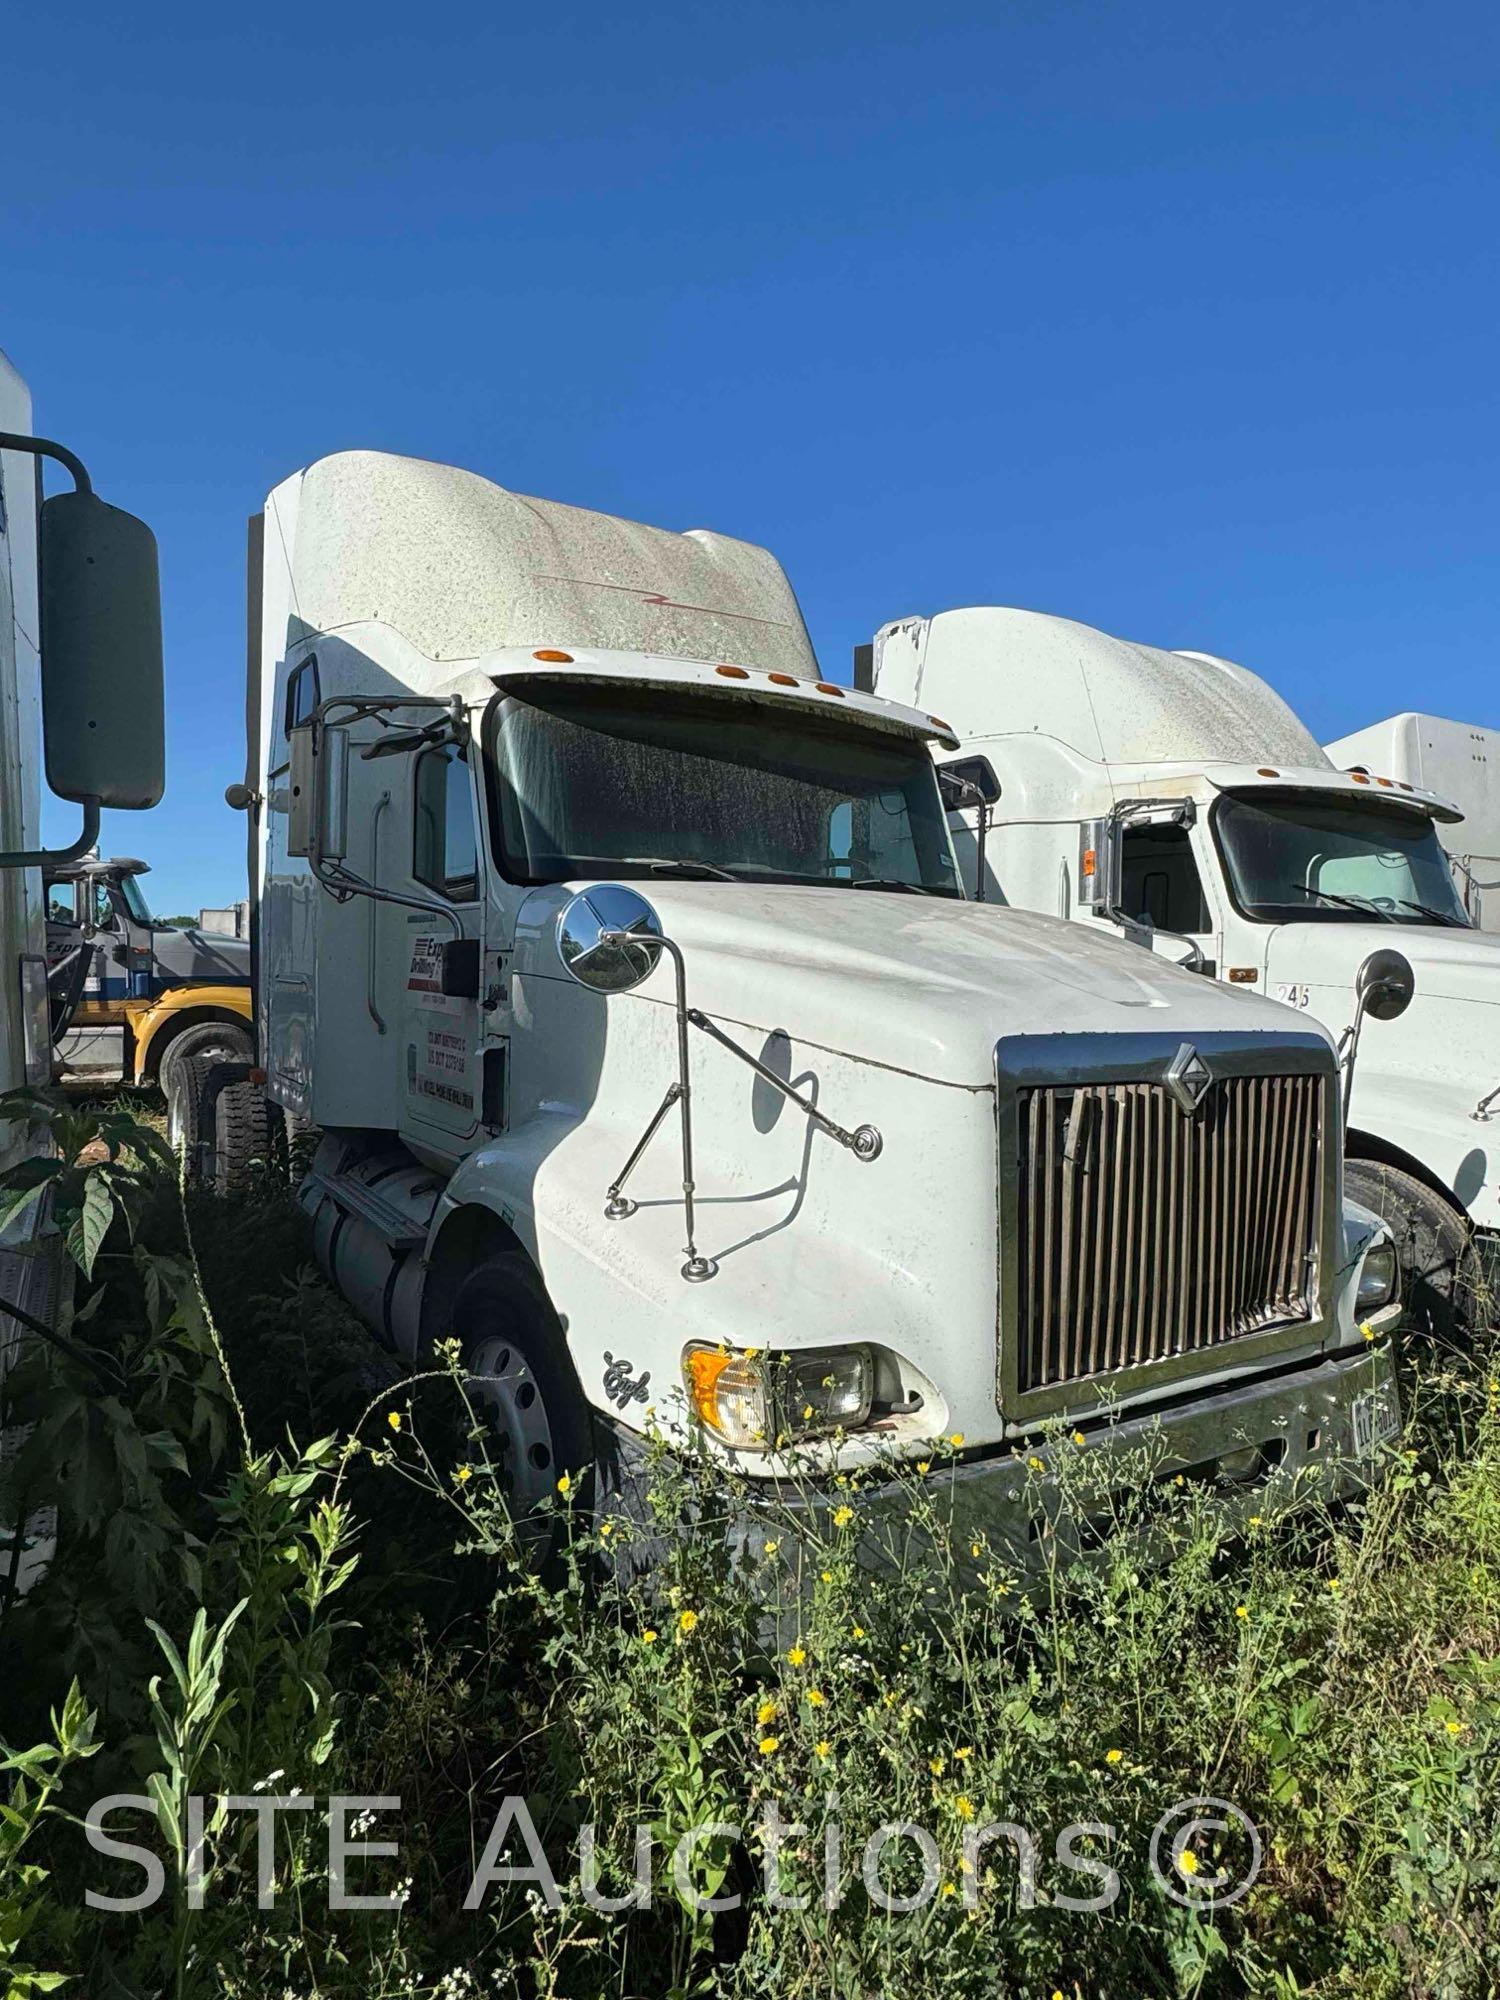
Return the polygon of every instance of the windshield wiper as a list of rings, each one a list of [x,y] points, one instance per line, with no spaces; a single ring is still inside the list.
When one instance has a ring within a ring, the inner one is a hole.
[[[872,889],[902,892],[927,896],[948,894],[948,892],[932,885],[920,884],[893,878],[864,877],[848,879],[847,887],[858,889]]]
[[[646,857],[623,857],[625,865],[649,867],[654,874],[676,875],[691,879],[706,878],[733,881],[737,879],[730,871],[710,862],[688,859],[666,859]]]
[[[1375,903],[1319,889],[1311,888],[1299,883],[1291,883],[1287,886],[1311,898],[1342,907],[1361,915],[1392,922],[1397,921],[1391,912],[1383,910]]]
[[[1404,907],[1447,927],[1470,928],[1467,923],[1451,913],[1438,910],[1416,901],[1404,898],[1393,898]]]

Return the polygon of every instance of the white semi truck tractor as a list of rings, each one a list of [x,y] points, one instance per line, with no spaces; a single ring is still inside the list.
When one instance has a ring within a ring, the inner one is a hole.
[[[1347,1191],[1393,1224],[1409,1280],[1409,1308],[1434,1327],[1448,1323],[1468,1269],[1471,1237],[1500,1233],[1500,938],[1473,929],[1439,835],[1460,817],[1455,805],[1412,779],[1337,769],[1285,702],[1257,675],[1221,657],[1133,644],[1064,618],[995,606],[889,622],[856,657],[856,680],[896,699],[933,707],[951,722],[963,746],[940,751],[967,881],[973,885],[983,827],[982,895],[1134,941],[1227,987],[1270,995],[1340,1037],[1346,1081]]]
[[[1343,1205],[1337,1064],[1321,1027],[1045,916],[976,905],[963,897],[929,746],[957,747],[946,719],[821,680],[791,587],[766,551],[708,532],[673,533],[511,493],[467,471],[367,451],[326,457],[276,488],[251,529],[250,763],[229,802],[250,812],[257,1075],[215,1075],[177,1117],[225,1167],[260,1123],[249,1094],[322,1133],[302,1194],[325,1268],[382,1339],[407,1358],[456,1333],[498,1438],[513,1508],[528,1520],[565,1471],[598,1494],[634,1480],[652,1424],[773,1487],[800,1461],[845,1469],[957,1441],[959,1506],[1025,1551],[1035,1526],[1012,1453],[1051,1420],[1109,1450],[1159,1433],[1167,1469],[1199,1468],[1252,1508],[1322,1463],[1336,1481],[1396,1423],[1390,1359],[1359,1322],[1391,1317],[1396,1259],[1386,1231]]]
[[[1500,933],[1500,730],[1416,712],[1404,712],[1325,745],[1326,753],[1337,768],[1374,776],[1383,775],[1435,793],[1459,807],[1462,819],[1439,821],[1437,831],[1453,867],[1460,897],[1475,927]]]
[[[163,784],[163,712],[160,607],[155,541],[144,524],[97,498],[81,460],[67,447],[33,435],[30,392],[8,359],[0,353],[0,1096],[51,1082],[53,1022],[64,1020],[85,968],[81,958],[59,966],[50,993],[42,890],[43,870],[75,859],[94,843],[103,806],[139,808],[156,804]],[[64,1276],[57,1257],[37,1253],[49,1230],[49,1210],[44,1198],[0,1209],[0,1378],[20,1343],[52,1325]],[[0,1572],[21,1586],[34,1573],[46,1541],[46,1523],[1,1523]],[[49,790],[81,807],[81,836],[67,848],[46,851],[39,842],[44,763]],[[23,1104],[13,1101],[11,1116],[0,1113],[0,1173],[22,1166],[45,1143]],[[43,499],[43,465],[59,467],[73,487]]]

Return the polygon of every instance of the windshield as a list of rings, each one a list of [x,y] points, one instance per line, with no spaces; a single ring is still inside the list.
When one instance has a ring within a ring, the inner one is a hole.
[[[133,921],[144,926],[150,926],[153,921],[136,876],[128,874],[120,877],[118,882],[119,890],[128,912]]]
[[[922,744],[798,711],[794,717],[754,701],[634,685],[538,680],[502,702],[491,721],[489,746],[497,783],[496,829],[502,864],[513,879],[539,883],[602,874],[639,878],[664,874],[893,887],[948,896],[960,895],[946,819],[931,762]]]
[[[1235,900],[1246,914],[1259,921],[1392,922],[1468,926],[1445,853],[1429,818],[1409,811],[1382,809],[1355,798],[1348,803],[1302,796],[1225,796],[1212,818]]]

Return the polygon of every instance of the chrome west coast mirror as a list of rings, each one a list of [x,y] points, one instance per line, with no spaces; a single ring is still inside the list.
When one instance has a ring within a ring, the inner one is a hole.
[[[605,883],[578,893],[565,905],[557,921],[557,947],[563,966],[579,984],[605,994],[629,991],[652,973],[662,954],[662,927],[656,912],[643,896],[623,884]]]

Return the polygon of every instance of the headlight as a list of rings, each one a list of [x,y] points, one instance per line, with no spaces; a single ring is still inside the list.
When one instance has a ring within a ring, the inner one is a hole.
[[[1373,1244],[1366,1252],[1359,1276],[1356,1301],[1356,1314],[1364,1315],[1386,1306],[1397,1297],[1399,1286],[1399,1269],[1395,1244],[1388,1239]]]
[[[869,1416],[874,1384],[873,1352],[865,1345],[826,1349],[743,1351],[694,1343],[683,1349],[682,1370],[690,1407],[713,1435],[737,1449],[770,1450],[809,1436],[862,1426]]]

